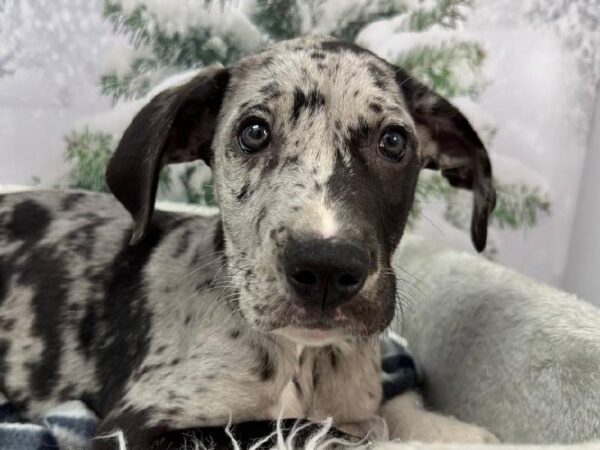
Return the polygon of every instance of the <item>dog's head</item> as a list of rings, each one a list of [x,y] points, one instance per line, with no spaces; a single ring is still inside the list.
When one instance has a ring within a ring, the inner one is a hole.
[[[163,164],[201,159],[211,166],[223,221],[228,270],[244,318],[255,328],[284,333],[299,340],[324,342],[347,334],[366,336],[384,330],[394,315],[396,288],[390,260],[401,238],[412,203],[420,168],[439,169],[452,185],[474,190],[471,237],[478,251],[485,247],[488,217],[495,204],[490,162],[484,146],[467,120],[455,107],[403,71],[359,47],[326,37],[307,37],[281,43],[262,53],[246,58],[229,68],[208,68],[186,84],[159,94],[137,115],[125,133],[110,164],[107,177],[111,190],[135,218],[134,241],[141,239],[152,215],[159,172]]]

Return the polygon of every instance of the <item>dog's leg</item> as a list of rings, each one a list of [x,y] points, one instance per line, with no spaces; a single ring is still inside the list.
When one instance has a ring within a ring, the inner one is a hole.
[[[419,394],[412,391],[396,397],[383,404],[380,410],[380,414],[385,420],[388,426],[390,439],[399,439],[405,441],[456,443],[471,444],[499,442],[497,438],[484,428],[462,422],[453,417],[439,414],[426,410]]]

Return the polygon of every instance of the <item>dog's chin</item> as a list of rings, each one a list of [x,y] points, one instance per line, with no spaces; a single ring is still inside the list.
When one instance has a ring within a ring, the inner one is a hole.
[[[302,328],[293,326],[289,326],[273,330],[273,333],[289,339],[295,343],[305,346],[323,346],[330,345],[343,340],[349,335],[341,329],[330,329],[308,328]]]
[[[273,313],[268,319],[259,322],[262,330],[286,337],[294,342],[302,345],[315,346],[329,345],[349,338],[356,339],[368,338],[382,332],[389,324],[393,315],[394,302],[389,309],[383,303],[369,302],[363,299],[359,299],[353,308],[352,305],[319,308],[311,308],[291,302],[285,302],[278,311]],[[355,307],[360,304],[360,308]]]

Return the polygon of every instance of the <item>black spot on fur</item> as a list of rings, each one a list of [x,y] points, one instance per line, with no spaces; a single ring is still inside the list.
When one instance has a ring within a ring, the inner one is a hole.
[[[354,44],[349,42],[336,40],[329,40],[331,41],[326,41],[321,44],[321,47],[324,51],[334,53],[348,52],[359,55],[362,55],[366,53],[372,53]]]
[[[382,111],[382,106],[376,103],[371,103],[370,102],[369,107],[372,111],[376,113],[381,113]]]
[[[165,411],[168,415],[172,417],[175,416],[181,416],[183,415],[185,411],[183,408],[179,407],[172,407],[170,408],[169,408]]]
[[[291,120],[292,118],[293,123],[297,123],[302,109],[306,103],[306,98],[303,92],[297,87],[294,92],[294,101],[292,109]]]
[[[297,377],[295,375],[292,379],[292,381],[293,383],[299,399],[302,399],[303,397],[303,393],[301,385]]]
[[[6,362],[6,358],[9,350],[10,344],[7,339],[0,339],[0,373],[6,374],[8,369]],[[6,392],[5,384],[5,376],[0,376],[0,392]]]
[[[173,258],[179,258],[188,250],[192,236],[192,229],[186,229],[181,235],[178,242],[173,254],[172,253]]]
[[[154,250],[164,236],[163,227],[169,227],[169,224],[157,224],[164,215],[159,212],[143,241],[134,246],[129,246],[129,232],[125,234],[120,252],[116,255],[108,269],[108,274],[104,289],[103,308],[100,318],[104,325],[97,350],[96,376],[102,389],[102,404],[101,415],[106,414],[112,405],[123,397],[125,384],[144,359],[149,349],[152,315],[146,304],[144,270]]]
[[[9,270],[10,266],[8,264],[4,263],[3,258],[0,257],[0,307],[8,294],[8,288],[10,277]]]
[[[97,314],[94,306],[91,302],[86,305],[86,311],[84,316],[80,323],[79,330],[79,341],[85,357],[89,359],[92,355],[92,350],[96,334],[97,324]]]
[[[185,319],[185,325],[189,325],[191,322],[192,317],[190,316],[192,315],[188,314]]]
[[[97,229],[105,224],[107,220],[100,217],[95,214],[89,214],[84,218],[89,222],[79,227],[66,234],[63,240],[63,243],[76,254],[80,254],[88,260],[92,258],[94,253],[97,234]]]
[[[238,328],[231,330],[230,335],[231,338],[235,339],[239,338],[239,337],[241,333],[240,329],[236,329]]]
[[[257,305],[253,305],[253,309],[259,314],[263,314],[267,311],[268,307],[267,305],[261,304],[255,304]]]
[[[326,57],[326,55],[323,51],[314,51],[310,53],[310,58],[316,60],[324,60]]]
[[[346,136],[345,148],[349,150],[358,160],[364,163],[364,157],[359,150],[366,147],[368,145],[371,131],[368,122],[360,115],[358,126],[352,126],[347,129]]]
[[[371,76],[373,77],[375,85],[380,89],[384,90],[387,86],[387,78],[385,72],[374,63],[370,63],[366,66]]]
[[[269,107],[263,104],[255,104],[248,108],[248,109],[253,112],[263,112],[267,114],[270,114],[271,112]]]
[[[13,330],[15,325],[16,321],[17,320],[13,319],[4,318],[0,316],[0,329],[4,330],[9,332]]]
[[[222,222],[219,221],[215,230],[215,233],[213,238],[213,242],[215,251],[219,252],[223,251],[224,247],[224,233],[223,226]]]
[[[204,290],[212,285],[213,281],[214,280],[210,279],[199,283],[196,287],[196,291],[199,293],[203,292]]]
[[[297,166],[299,161],[299,157],[297,156],[291,156],[293,157],[286,158],[281,166],[282,171],[285,167],[291,166]]]
[[[279,154],[275,153],[268,159],[261,169],[260,178],[263,179],[269,175],[278,165],[279,161]]]
[[[248,108],[252,102],[253,101],[250,100],[246,101],[240,105],[240,110],[244,110]]]
[[[277,98],[281,95],[281,90],[279,84],[275,82],[271,82],[260,89],[260,93],[264,95],[265,95],[265,99],[266,101],[270,101]]]
[[[75,207],[78,203],[86,197],[86,194],[80,193],[70,193],[65,195],[61,202],[61,209],[64,211],[69,211]]]
[[[338,363],[338,357],[337,353],[334,348],[330,348],[329,352],[330,362],[333,369],[337,369]]]
[[[238,201],[242,203],[246,201],[247,199],[251,197],[252,193],[248,184],[245,184],[241,189],[237,196]]]
[[[316,89],[310,90],[307,95],[299,88],[294,89],[294,101],[292,109],[291,119],[295,125],[298,120],[302,111],[306,109],[310,115],[311,115],[320,108],[324,107],[326,100],[322,93]]]
[[[78,397],[77,392],[77,388],[75,384],[69,383],[61,388],[58,393],[59,399],[62,401],[72,400],[77,398]]]
[[[139,380],[142,376],[156,371],[161,369],[165,367],[165,364],[161,363],[156,363],[154,364],[149,364],[141,366],[140,368],[134,377],[134,379]]]
[[[164,352],[167,348],[167,346],[165,345],[161,345],[156,349],[155,354],[159,355],[160,354]]]
[[[308,108],[311,112],[324,106],[326,102],[325,98],[321,92],[315,89],[309,92],[308,97]]]
[[[259,212],[258,216],[257,217],[256,227],[255,228],[257,233],[261,232],[260,231],[260,227],[262,222],[265,218],[267,214],[267,209],[264,205]]]
[[[13,239],[26,240],[29,246],[43,238],[49,225],[51,220],[51,216],[48,210],[38,203],[31,200],[26,200],[14,206],[10,222],[6,225]]]
[[[62,330],[57,324],[61,323],[63,313],[62,309],[69,291],[69,278],[67,268],[68,264],[64,256],[59,254],[54,247],[43,246],[29,252],[25,263],[28,270],[24,270],[19,273],[19,282],[31,288],[34,294],[31,303],[34,314],[33,324],[31,330],[33,336],[40,338],[42,345],[41,358],[28,363],[31,393],[39,398],[44,399],[49,397],[58,381],[61,358],[63,353],[63,341]],[[34,207],[40,217],[47,217],[44,213]],[[39,236],[37,232],[33,235]]]
[[[271,56],[265,56],[260,63],[259,66],[261,68],[269,67],[272,63],[273,61],[273,57]]]
[[[270,380],[274,378],[275,372],[275,366],[273,361],[268,350],[262,346],[257,346],[256,349],[257,355],[256,359],[257,363],[253,369],[254,373],[258,376],[261,381],[265,382]]]

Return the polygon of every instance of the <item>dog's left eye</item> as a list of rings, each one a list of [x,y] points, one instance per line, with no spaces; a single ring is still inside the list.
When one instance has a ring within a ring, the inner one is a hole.
[[[406,135],[404,131],[401,127],[396,126],[386,129],[382,134],[379,143],[379,149],[383,156],[390,160],[397,162],[403,158],[406,150]]]
[[[261,119],[251,119],[243,124],[238,135],[238,141],[241,149],[246,153],[252,154],[261,151],[268,146],[270,139],[270,131],[266,122]]]

